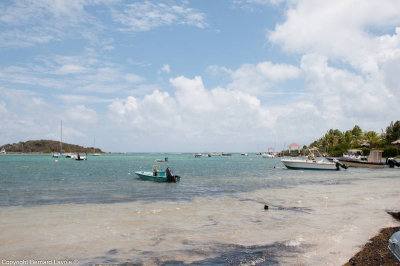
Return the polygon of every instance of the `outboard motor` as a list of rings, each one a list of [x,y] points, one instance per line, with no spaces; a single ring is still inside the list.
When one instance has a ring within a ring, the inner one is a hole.
[[[177,181],[177,180],[176,176],[174,176],[171,168],[167,167],[166,170],[167,183],[168,182],[172,182],[176,183]]]
[[[344,164],[340,162],[336,159],[334,161],[336,164],[336,168],[338,171],[341,166],[343,169],[349,169],[347,168],[349,167]]]
[[[390,168],[394,168],[394,166],[400,167],[400,163],[395,160],[396,159],[391,158],[387,158],[386,161],[386,162],[389,166]]]

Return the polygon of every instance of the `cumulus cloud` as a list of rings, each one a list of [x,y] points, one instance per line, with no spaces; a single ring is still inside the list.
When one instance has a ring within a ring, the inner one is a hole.
[[[299,69],[296,66],[284,64],[273,64],[270,62],[262,62],[255,65],[251,64],[243,64],[240,68],[236,70],[231,72],[232,82],[229,86],[231,88],[248,91],[250,93],[257,94],[272,86],[274,84],[280,81],[297,78],[299,77],[300,73]]]
[[[395,0],[383,1],[348,1],[344,0],[327,2],[323,1],[302,0],[291,6],[286,12],[286,20],[282,23],[277,25],[273,31],[268,32],[268,40],[281,46],[286,51],[300,53],[318,53],[330,58],[343,60],[350,63],[354,67],[365,72],[378,71],[380,61],[399,53],[398,30],[393,36],[374,34],[373,32],[385,31],[400,23],[400,2]]]
[[[158,132],[170,140],[183,142],[187,141],[196,146],[203,145],[209,142],[221,141],[225,143],[232,143],[237,141],[237,137],[247,138],[251,142],[264,137],[266,127],[272,129],[276,118],[265,108],[261,105],[259,99],[246,93],[236,90],[226,89],[219,87],[209,90],[205,88],[201,77],[198,76],[192,79],[180,76],[175,78],[171,78],[170,82],[175,89],[175,96],[165,92],[156,91],[141,98],[130,96],[125,99],[118,99],[109,105],[110,116],[123,128],[131,130],[146,137],[150,134],[154,136]]]

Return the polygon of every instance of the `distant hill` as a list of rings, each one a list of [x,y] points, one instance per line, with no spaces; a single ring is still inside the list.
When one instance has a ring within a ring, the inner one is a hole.
[[[7,152],[30,153],[45,153],[60,152],[60,142],[51,140],[29,140],[29,141],[10,144],[5,144],[7,145],[0,146],[0,151],[3,147]],[[92,147],[84,147],[77,145],[65,143],[63,141],[62,146],[62,152],[66,153],[70,152],[93,153],[105,153],[101,149]]]

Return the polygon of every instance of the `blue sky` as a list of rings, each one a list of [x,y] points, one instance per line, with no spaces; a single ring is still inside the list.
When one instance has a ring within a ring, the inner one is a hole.
[[[400,33],[400,3],[396,1],[330,1],[296,0],[170,1],[51,0],[17,1],[0,2],[0,145],[33,139],[59,139],[60,120],[63,120],[64,141],[90,147],[96,138],[96,145],[106,151],[148,152],[261,151],[272,145],[279,149],[294,141],[307,145],[331,128],[346,130],[357,124],[365,130],[381,131],[393,120],[398,120],[399,107]]]

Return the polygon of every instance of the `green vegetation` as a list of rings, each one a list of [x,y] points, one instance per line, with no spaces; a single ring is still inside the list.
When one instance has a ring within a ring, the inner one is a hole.
[[[400,139],[400,121],[396,121],[395,123],[391,122],[386,131],[379,134],[373,131],[364,131],[357,125],[353,127],[353,129],[343,132],[337,129],[331,129],[320,139],[310,144],[309,148],[316,147],[322,152],[326,152],[331,156],[338,157],[340,156],[349,149],[363,149],[364,155],[368,155],[371,149],[380,149],[384,150],[383,157],[394,157],[399,155],[399,147],[391,144],[394,141]]]
[[[30,153],[45,153],[60,152],[60,142],[51,140],[30,140],[30,141],[8,144],[0,146],[0,151],[3,147],[7,152]],[[67,153],[69,152],[74,153],[78,152],[83,153],[103,153],[100,148],[88,147],[86,148],[78,145],[70,144],[62,142],[62,152]]]

